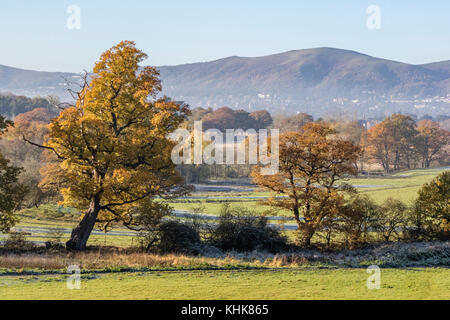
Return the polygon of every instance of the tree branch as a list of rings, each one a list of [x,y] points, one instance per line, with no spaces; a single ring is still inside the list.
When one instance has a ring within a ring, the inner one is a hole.
[[[56,156],[61,160],[65,160],[65,158],[58,154],[56,150],[54,148],[38,144],[31,141],[26,138],[25,135],[22,135],[24,141],[32,145],[40,148],[47,149],[53,151]]]

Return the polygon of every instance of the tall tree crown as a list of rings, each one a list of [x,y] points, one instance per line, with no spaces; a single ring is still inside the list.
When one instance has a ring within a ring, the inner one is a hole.
[[[85,76],[85,81],[80,91],[76,92],[77,98],[76,104],[64,110],[49,124],[49,137],[45,146],[53,150],[59,159],[58,167],[61,174],[55,175],[54,165],[48,168],[49,175],[58,176],[63,180],[66,187],[61,190],[64,198],[63,204],[85,210],[92,206],[92,201],[96,201],[101,212],[98,222],[121,221],[131,223],[131,207],[144,203],[146,199],[156,196],[174,196],[181,190],[182,180],[170,158],[173,143],[165,137],[176,129],[186,119],[188,112],[187,106],[178,104],[165,97],[156,98],[161,89],[158,71],[153,67],[142,67],[138,65],[148,56],[136,48],[134,42],[124,41],[102,54],[95,66],[90,81]]]

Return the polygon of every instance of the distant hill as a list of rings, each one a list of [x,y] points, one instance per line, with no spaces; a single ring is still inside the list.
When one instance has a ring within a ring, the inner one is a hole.
[[[422,65],[412,65],[373,57],[353,51],[329,48],[317,48],[315,49],[297,50],[261,57],[248,58],[235,56],[208,62],[159,67],[165,94],[177,100],[183,100],[195,107],[216,107],[226,106],[251,110],[266,109],[273,113],[282,112],[307,112],[316,116],[336,115],[336,113],[353,114],[358,113],[358,117],[381,116],[395,112],[423,114],[450,114],[450,61],[445,61]],[[73,74],[34,72],[0,66],[0,90],[16,92],[23,94],[30,92],[48,92],[52,90],[59,95],[64,87],[62,77],[77,77]]]
[[[450,74],[450,60],[446,60],[448,61],[444,61],[426,64],[420,65],[423,67],[430,70],[437,71],[443,71],[448,73],[446,74]]]
[[[444,62],[425,65],[412,65],[373,57],[353,51],[328,48],[313,49],[292,51],[268,56],[253,58],[231,57],[210,62],[190,64],[168,67],[160,67],[164,87],[168,95],[197,105],[217,107],[223,105],[256,109],[266,108],[274,112],[283,110],[288,111],[303,111],[322,116],[338,110],[379,115],[395,111],[410,112],[420,111],[433,113],[448,112],[449,105],[434,104],[435,109],[423,110],[420,100],[437,96],[442,97],[450,93],[449,70],[449,62]],[[406,102],[397,100],[411,100]]]
[[[38,96],[57,95],[62,97],[69,98],[66,91],[67,87],[66,85],[67,81],[73,82],[79,81],[79,75],[73,73],[55,72],[46,72],[27,70],[0,65],[0,91],[5,92],[10,92],[15,94],[31,96],[29,97]]]

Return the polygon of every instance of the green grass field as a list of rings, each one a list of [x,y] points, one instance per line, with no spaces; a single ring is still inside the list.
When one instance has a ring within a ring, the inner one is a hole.
[[[59,275],[19,276],[0,276],[0,299],[169,299],[335,299],[450,299],[450,269],[440,268],[431,268],[427,269],[381,269],[381,288],[368,290],[367,285],[368,274],[365,269],[345,269],[329,270],[325,269],[291,270],[274,269],[270,270],[206,271],[152,272],[97,274],[82,274],[81,289],[68,289],[66,284],[67,276]]]

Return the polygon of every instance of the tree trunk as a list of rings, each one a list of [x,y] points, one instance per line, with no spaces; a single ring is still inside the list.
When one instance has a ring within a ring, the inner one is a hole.
[[[84,251],[86,247],[87,242],[97,219],[98,214],[100,210],[100,197],[96,196],[91,202],[90,206],[87,212],[82,219],[77,227],[72,230],[71,236],[70,240],[66,242],[66,247],[71,250]]]
[[[315,232],[313,228],[309,225],[307,225],[303,224],[301,231],[302,238],[301,241],[302,246],[306,247],[310,247],[311,245],[311,239],[313,236]]]

